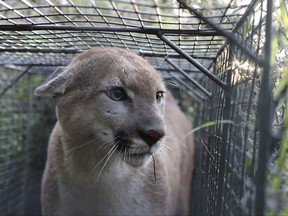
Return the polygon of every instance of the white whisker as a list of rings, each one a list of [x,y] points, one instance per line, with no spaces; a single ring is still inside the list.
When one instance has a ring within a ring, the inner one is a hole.
[[[176,145],[180,145],[180,146],[185,148],[191,151],[194,149],[189,148],[184,141],[186,140],[187,137],[185,137],[185,139],[179,139],[181,140],[174,138],[176,137],[166,135],[167,141],[172,142]]]
[[[173,136],[165,135],[165,137],[174,143],[176,143],[178,140]]]
[[[172,151],[169,149],[167,145],[164,145],[164,149],[171,155],[175,162],[176,162],[177,166],[180,166],[180,163],[174,155]]]
[[[130,161],[131,154],[131,150],[128,149],[127,152],[128,150],[128,157],[127,161]]]
[[[96,152],[94,153],[96,153],[100,150],[104,150],[114,145],[115,143],[114,139],[110,141],[107,141],[100,146],[98,148]]]
[[[121,146],[121,148],[116,157],[114,163],[114,165],[120,161],[122,157],[122,147],[124,146]]]
[[[107,154],[105,154],[105,155],[96,165],[90,172],[88,176],[90,176],[96,169],[106,157],[108,157],[110,153],[111,153],[115,146],[117,147],[117,145],[114,146],[109,150]]]
[[[166,169],[167,174],[169,177],[169,170],[165,159],[161,150],[160,149],[160,154],[163,159],[164,165]]]
[[[171,166],[172,164],[172,166],[174,169],[175,170],[180,169],[175,165],[178,165],[174,163],[175,159],[171,160],[173,159],[169,160],[168,159],[167,162],[168,164],[168,160]],[[162,149],[166,151],[165,152],[166,152],[170,155],[172,154],[165,148]],[[174,158],[174,156],[171,157]],[[164,152],[162,153],[164,154]]]
[[[194,151],[192,149],[187,146],[185,145],[187,144],[182,144],[184,145],[180,145],[180,146],[185,148],[189,150],[190,151]]]
[[[102,144],[103,147],[102,150],[104,150],[114,145],[115,145],[114,140],[113,143],[107,144],[106,144],[105,148]],[[118,142],[117,141],[117,143],[118,143]]]
[[[75,147],[67,150],[67,152],[70,152],[85,146],[89,144],[90,144],[98,139],[99,138],[94,138],[96,139],[93,139],[85,143]]]
[[[124,148],[124,154],[123,158],[125,163],[126,163],[126,148]]]
[[[69,156],[69,152],[70,153],[81,148],[86,146],[90,144],[95,142],[96,141],[100,139],[97,137],[94,139],[90,140],[87,142],[82,144],[75,147],[73,147],[64,151],[63,152],[63,153],[58,156],[57,159],[58,159],[63,156],[64,156],[64,152],[66,155],[67,156]]]
[[[170,54],[168,53],[163,59],[160,63],[159,67],[161,68],[162,65],[164,61],[168,58]]]
[[[113,155],[117,148],[117,142],[114,147],[113,145],[113,148],[110,150],[114,149],[113,150],[107,158],[104,165],[103,166],[100,171],[98,175],[98,179],[99,178],[102,172],[110,159],[112,155]]]

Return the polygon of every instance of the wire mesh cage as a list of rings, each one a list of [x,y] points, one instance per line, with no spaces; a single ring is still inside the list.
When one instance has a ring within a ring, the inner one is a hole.
[[[219,124],[202,131],[198,141],[201,143],[201,154],[199,180],[206,192],[199,205],[204,205],[200,208],[201,214],[218,215],[222,214],[235,215],[259,215],[263,214],[263,207],[264,203],[259,194],[264,191],[264,187],[260,182],[259,176],[261,172],[265,172],[265,164],[267,159],[261,157],[261,148],[266,148],[263,139],[272,139],[262,131],[269,131],[269,120],[260,119],[260,116],[267,115],[267,111],[263,106],[270,107],[271,99],[268,92],[265,96],[267,102],[266,106],[260,97],[261,88],[269,89],[269,87],[261,74],[268,72],[262,62],[253,60],[244,54],[243,50],[231,43],[223,46],[216,59],[215,64],[211,65],[213,72],[225,82],[230,84],[228,93],[210,81],[203,81],[205,87],[212,92],[213,97],[205,102],[201,117],[204,121],[213,121],[217,120],[220,122],[224,120],[223,124]],[[267,16],[267,5],[262,2],[253,2],[249,7],[247,11],[233,31],[238,39],[246,42],[242,44],[255,53],[255,57],[261,57],[263,53],[265,38],[265,25],[263,25]],[[266,181],[264,175],[262,181]]]
[[[51,125],[55,120],[52,109],[52,104],[45,99],[36,98],[32,99],[34,88],[39,85],[39,81],[43,80],[43,76],[29,73],[27,74],[29,67],[20,74],[21,78],[17,83],[13,81],[13,88],[9,88],[1,89],[3,94],[0,101],[1,109],[0,118],[1,158],[0,162],[1,166],[0,190],[1,214],[6,215],[37,215],[40,211],[40,202],[39,198],[41,177],[45,162],[47,143],[47,139],[51,129]],[[7,69],[1,71],[1,80],[5,83],[11,81],[11,77],[19,74],[19,69]]]
[[[88,1],[65,0],[61,1],[15,1],[0,1],[0,64],[2,65],[0,75],[0,103],[1,107],[0,120],[0,210],[3,215],[40,215],[39,199],[41,176],[45,160],[47,138],[55,120],[53,113],[53,102],[47,99],[33,97],[33,89],[58,66],[67,65],[76,54],[92,47],[117,47],[130,50],[146,58],[163,76],[177,82],[183,90],[180,102],[193,116],[195,126],[203,125],[202,129],[196,132],[196,166],[192,185],[191,214],[196,215],[262,215],[265,209],[265,175],[273,137],[269,132],[272,120],[271,109],[270,63],[272,1],[254,0],[242,3],[232,0],[215,3],[207,7],[189,4],[184,1],[174,1],[168,4],[166,0],[154,0],[136,1],[132,0]]]

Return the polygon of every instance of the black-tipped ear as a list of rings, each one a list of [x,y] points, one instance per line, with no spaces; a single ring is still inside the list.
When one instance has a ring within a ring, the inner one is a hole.
[[[46,80],[44,83],[37,88],[35,89],[34,94],[38,96],[45,96],[54,97],[61,94],[64,94],[70,79],[70,77],[65,67],[58,67]]]

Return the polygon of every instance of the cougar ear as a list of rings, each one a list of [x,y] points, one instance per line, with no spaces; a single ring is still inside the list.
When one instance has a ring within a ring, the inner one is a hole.
[[[35,89],[34,94],[38,96],[45,96],[54,97],[58,95],[64,94],[69,82],[71,79],[67,70],[66,71],[66,67],[58,67],[45,81],[44,83],[37,88]]]

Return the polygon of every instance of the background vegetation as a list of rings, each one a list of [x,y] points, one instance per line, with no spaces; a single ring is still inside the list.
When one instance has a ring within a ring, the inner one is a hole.
[[[287,1],[280,0],[275,2],[274,25],[274,30],[276,33],[273,43],[273,53],[272,57],[273,73],[280,76],[273,77],[276,79],[274,93],[276,104],[276,110],[275,115],[274,128],[280,129],[282,132],[282,139],[279,146],[275,147],[273,156],[271,159],[270,173],[268,179],[268,186],[267,190],[268,194],[268,199],[267,203],[268,207],[268,214],[275,215],[288,215],[288,205],[287,207],[288,199],[288,156],[287,152],[288,148],[288,93],[287,89],[288,77],[288,24]]]

